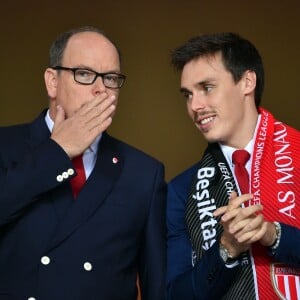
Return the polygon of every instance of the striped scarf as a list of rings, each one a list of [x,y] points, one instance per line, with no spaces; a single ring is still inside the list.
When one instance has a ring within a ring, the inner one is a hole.
[[[256,134],[252,161],[250,181],[251,192],[254,196],[250,204],[262,204],[264,208],[263,212],[265,220],[282,222],[300,228],[300,210],[296,208],[296,201],[300,196],[300,132],[274,119],[272,115],[264,109],[260,108],[261,120]],[[218,217],[215,221],[212,214],[216,208],[226,205],[232,191],[237,191],[236,184],[230,168],[218,144],[209,144],[200,163],[198,170],[193,180],[186,208],[186,222],[194,253],[193,257],[197,262],[202,256],[214,243],[219,241],[223,230]],[[244,257],[240,266],[237,271],[236,279],[224,293],[222,299],[242,299],[249,300],[258,299],[262,300],[279,299],[286,299],[295,300],[299,299],[295,291],[294,282],[299,285],[299,279],[300,269],[275,262],[270,259],[266,252],[266,248],[257,243],[251,247],[250,252]]]

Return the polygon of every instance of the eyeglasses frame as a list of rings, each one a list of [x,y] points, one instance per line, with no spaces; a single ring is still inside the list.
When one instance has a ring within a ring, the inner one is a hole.
[[[57,65],[59,66],[49,67],[55,70],[59,70],[72,71],[73,73],[75,83],[76,82],[83,85],[91,85],[96,81],[98,77],[102,77],[102,81],[105,86],[105,87],[113,89],[118,89],[122,87],[125,81],[126,77],[125,75],[116,72],[112,72],[100,73],[88,68],[79,67],[73,68],[61,66]],[[84,70],[89,71],[96,74],[94,75],[96,75],[94,79],[91,83],[83,83],[76,80],[75,75],[75,74],[77,70]],[[104,82],[104,76],[107,75],[112,75],[110,74],[117,75],[123,80],[120,86],[118,87],[110,87],[105,85]]]

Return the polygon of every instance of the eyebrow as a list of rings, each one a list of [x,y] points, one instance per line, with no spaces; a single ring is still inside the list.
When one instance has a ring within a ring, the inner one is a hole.
[[[207,78],[209,79],[206,79],[202,81],[198,82],[194,85],[199,86],[201,86],[202,87],[208,84],[211,84],[214,80],[215,82],[215,80],[211,78]],[[183,87],[181,87],[179,91],[182,93],[185,92],[192,92],[188,89]]]
[[[186,88],[180,88],[179,91],[180,93],[191,92],[191,91]]]
[[[90,67],[85,65],[78,65],[74,68],[77,68],[91,71],[99,73],[101,73]],[[115,73],[119,74],[122,72],[119,69],[117,70],[109,70],[106,72],[104,73]]]

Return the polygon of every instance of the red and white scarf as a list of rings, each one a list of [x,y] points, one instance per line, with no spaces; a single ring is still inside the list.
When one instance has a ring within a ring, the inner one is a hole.
[[[300,212],[299,208],[300,186],[300,132],[274,119],[272,115],[266,110],[261,107],[260,112],[261,116],[254,140],[254,150],[252,156],[252,163],[250,180],[251,192],[254,196],[249,205],[262,204],[264,217],[268,222],[276,221],[291,225],[300,229]],[[193,249],[193,262],[201,260],[202,255],[208,250],[219,240],[223,230],[218,220],[210,221],[214,218],[212,214],[215,209],[228,203],[229,196],[236,188],[233,175],[218,144],[214,143],[208,145],[192,183],[190,193],[187,201],[185,218]],[[248,254],[243,261],[244,262],[238,270],[236,279],[223,295],[222,299],[251,299],[255,298],[260,300],[281,299],[296,300],[300,299],[296,292],[296,284],[299,290],[300,267],[288,266],[275,262],[267,255],[267,249],[256,242],[251,249],[251,259]]]
[[[300,132],[283,123],[278,121],[266,110],[261,108],[260,111],[261,117],[255,140],[251,171],[250,189],[254,196],[249,205],[262,204],[264,218],[269,221],[276,221],[291,225],[300,229],[300,212],[299,208],[300,202]],[[253,256],[253,268],[256,279],[257,285],[256,289],[260,300],[266,300],[275,299],[279,296],[282,299],[290,299],[295,300],[300,299],[295,290],[297,281],[299,287],[299,280],[300,268],[295,268],[281,264],[274,263],[266,253],[266,249],[261,246],[255,245],[252,252]]]

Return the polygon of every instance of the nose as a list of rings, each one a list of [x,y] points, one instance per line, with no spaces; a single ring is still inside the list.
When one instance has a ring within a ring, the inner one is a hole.
[[[203,97],[200,96],[202,95],[193,94],[192,98],[188,100],[188,105],[191,110],[197,112],[204,109],[205,107],[205,103]]]
[[[95,96],[106,91],[106,88],[103,82],[103,81],[102,77],[99,76],[93,84],[92,87],[93,93]]]

